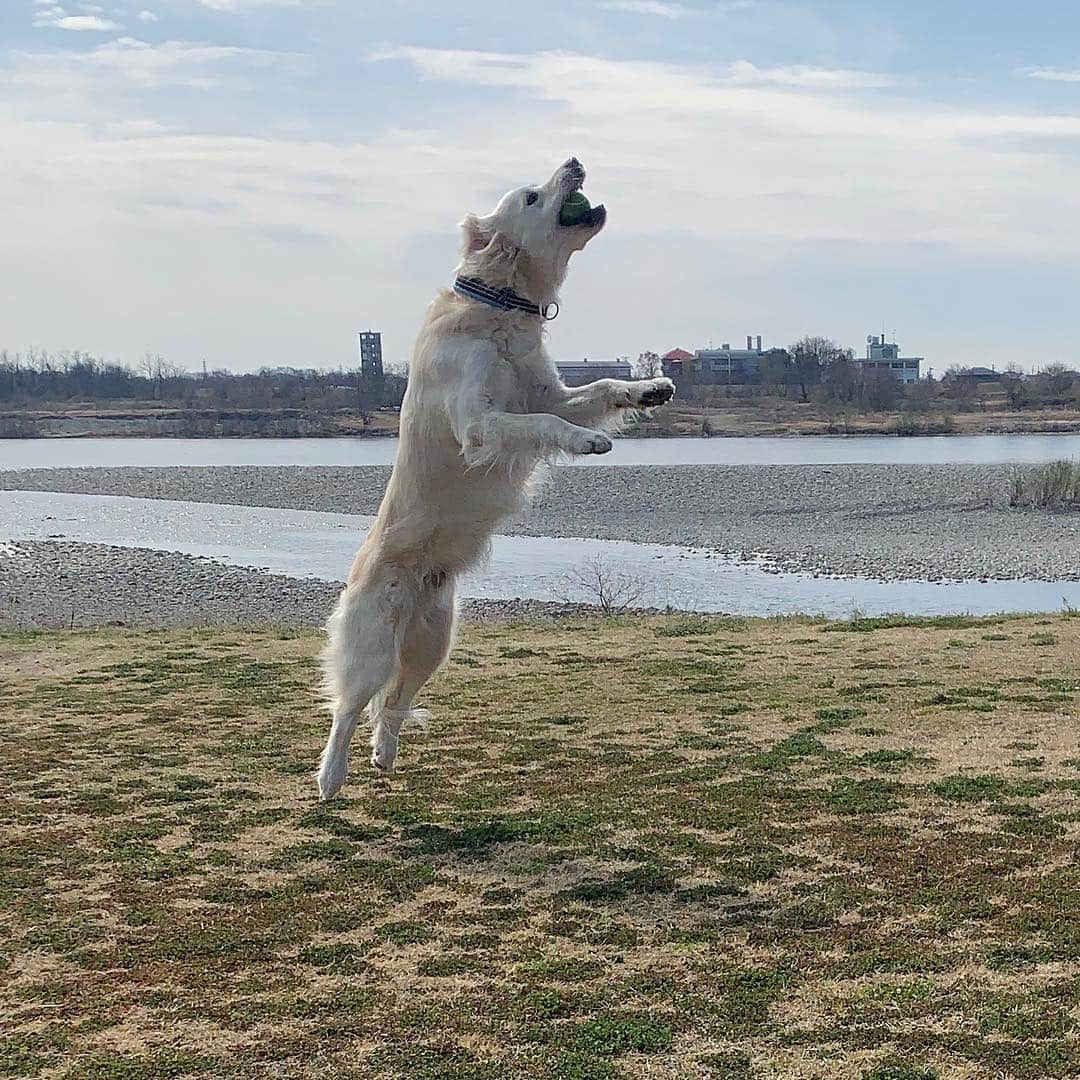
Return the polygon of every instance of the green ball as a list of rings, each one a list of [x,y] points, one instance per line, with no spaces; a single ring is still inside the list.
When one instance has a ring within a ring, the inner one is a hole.
[[[568,196],[560,208],[559,219],[560,224],[568,226],[578,224],[584,219],[591,209],[591,204],[585,195],[579,191],[575,191]]]

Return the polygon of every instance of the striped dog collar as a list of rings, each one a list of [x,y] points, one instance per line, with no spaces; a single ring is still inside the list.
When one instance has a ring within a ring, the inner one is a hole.
[[[559,305],[553,302],[542,307],[518,295],[508,288],[495,288],[476,278],[459,276],[454,280],[453,289],[458,294],[501,310],[519,310],[542,318],[547,321],[553,320],[559,312]]]

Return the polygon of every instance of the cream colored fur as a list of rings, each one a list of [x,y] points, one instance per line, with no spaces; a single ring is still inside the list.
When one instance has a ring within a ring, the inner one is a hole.
[[[373,723],[371,761],[377,769],[392,773],[403,723],[427,715],[412,707],[416,693],[447,658],[454,635],[456,578],[482,559],[498,522],[521,507],[537,467],[556,456],[607,453],[613,446],[606,432],[619,428],[629,410],[648,408],[670,399],[674,388],[667,378],[627,381],[605,379],[576,389],[564,386],[543,346],[543,319],[521,311],[502,311],[443,289],[430,306],[416,345],[401,413],[400,441],[394,468],[377,517],[359,551],[327,627],[328,641],[323,655],[324,689],[334,717],[317,782],[322,799],[333,797],[345,782],[349,744],[365,706]],[[563,226],[558,223],[559,206],[584,181],[584,169],[571,158],[543,185],[510,191],[489,216],[464,219],[461,273],[544,305],[555,302],[570,257],[602,229],[606,217],[601,206],[586,225]]]

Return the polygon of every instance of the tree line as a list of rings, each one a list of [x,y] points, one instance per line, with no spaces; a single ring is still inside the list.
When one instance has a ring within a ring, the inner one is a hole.
[[[310,368],[277,367],[242,374],[219,369],[193,373],[183,370],[157,354],[146,354],[135,368],[78,351],[49,352],[32,349],[23,354],[0,350],[0,407],[15,409],[34,406],[85,404],[92,407],[150,401],[172,408],[215,410],[283,410],[372,412],[380,408],[400,406],[406,383],[405,375],[387,372],[380,380],[366,380],[359,369],[329,371]],[[731,385],[695,385],[691,372],[683,373],[678,397],[706,402],[717,397],[784,398],[850,412],[919,411],[978,408],[991,391],[969,368],[951,367],[942,377],[904,386],[887,371],[862,367],[850,350],[825,337],[806,336],[785,349],[773,349],[762,355],[755,380]],[[1006,369],[993,384],[992,395],[1008,408],[1080,406],[1080,373],[1064,364],[1054,362],[1033,375]],[[655,352],[641,353],[635,371],[644,378],[661,373],[661,359]]]
[[[369,411],[388,406],[400,406],[406,378],[389,372],[380,380],[366,379],[358,369],[331,371],[292,367],[264,368],[247,374],[218,369],[195,373],[185,371],[156,354],[147,353],[135,368],[78,351],[12,353],[0,350],[0,403],[10,407],[81,402],[97,405],[152,401],[171,407],[199,409],[302,409],[318,411],[350,410]]]

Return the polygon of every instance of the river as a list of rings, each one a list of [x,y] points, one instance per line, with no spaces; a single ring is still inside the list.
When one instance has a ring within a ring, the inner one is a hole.
[[[574,459],[573,464],[591,467],[608,466],[748,465],[853,464],[973,464],[1038,463],[1063,458],[1080,458],[1080,434],[1029,434],[1025,435],[929,436],[905,438],[892,436],[827,436],[732,438],[619,439],[608,455]],[[81,438],[53,438],[25,440],[0,440],[0,469],[91,467],[252,466],[321,466],[384,465],[392,463],[398,441],[390,438],[259,439]]]

